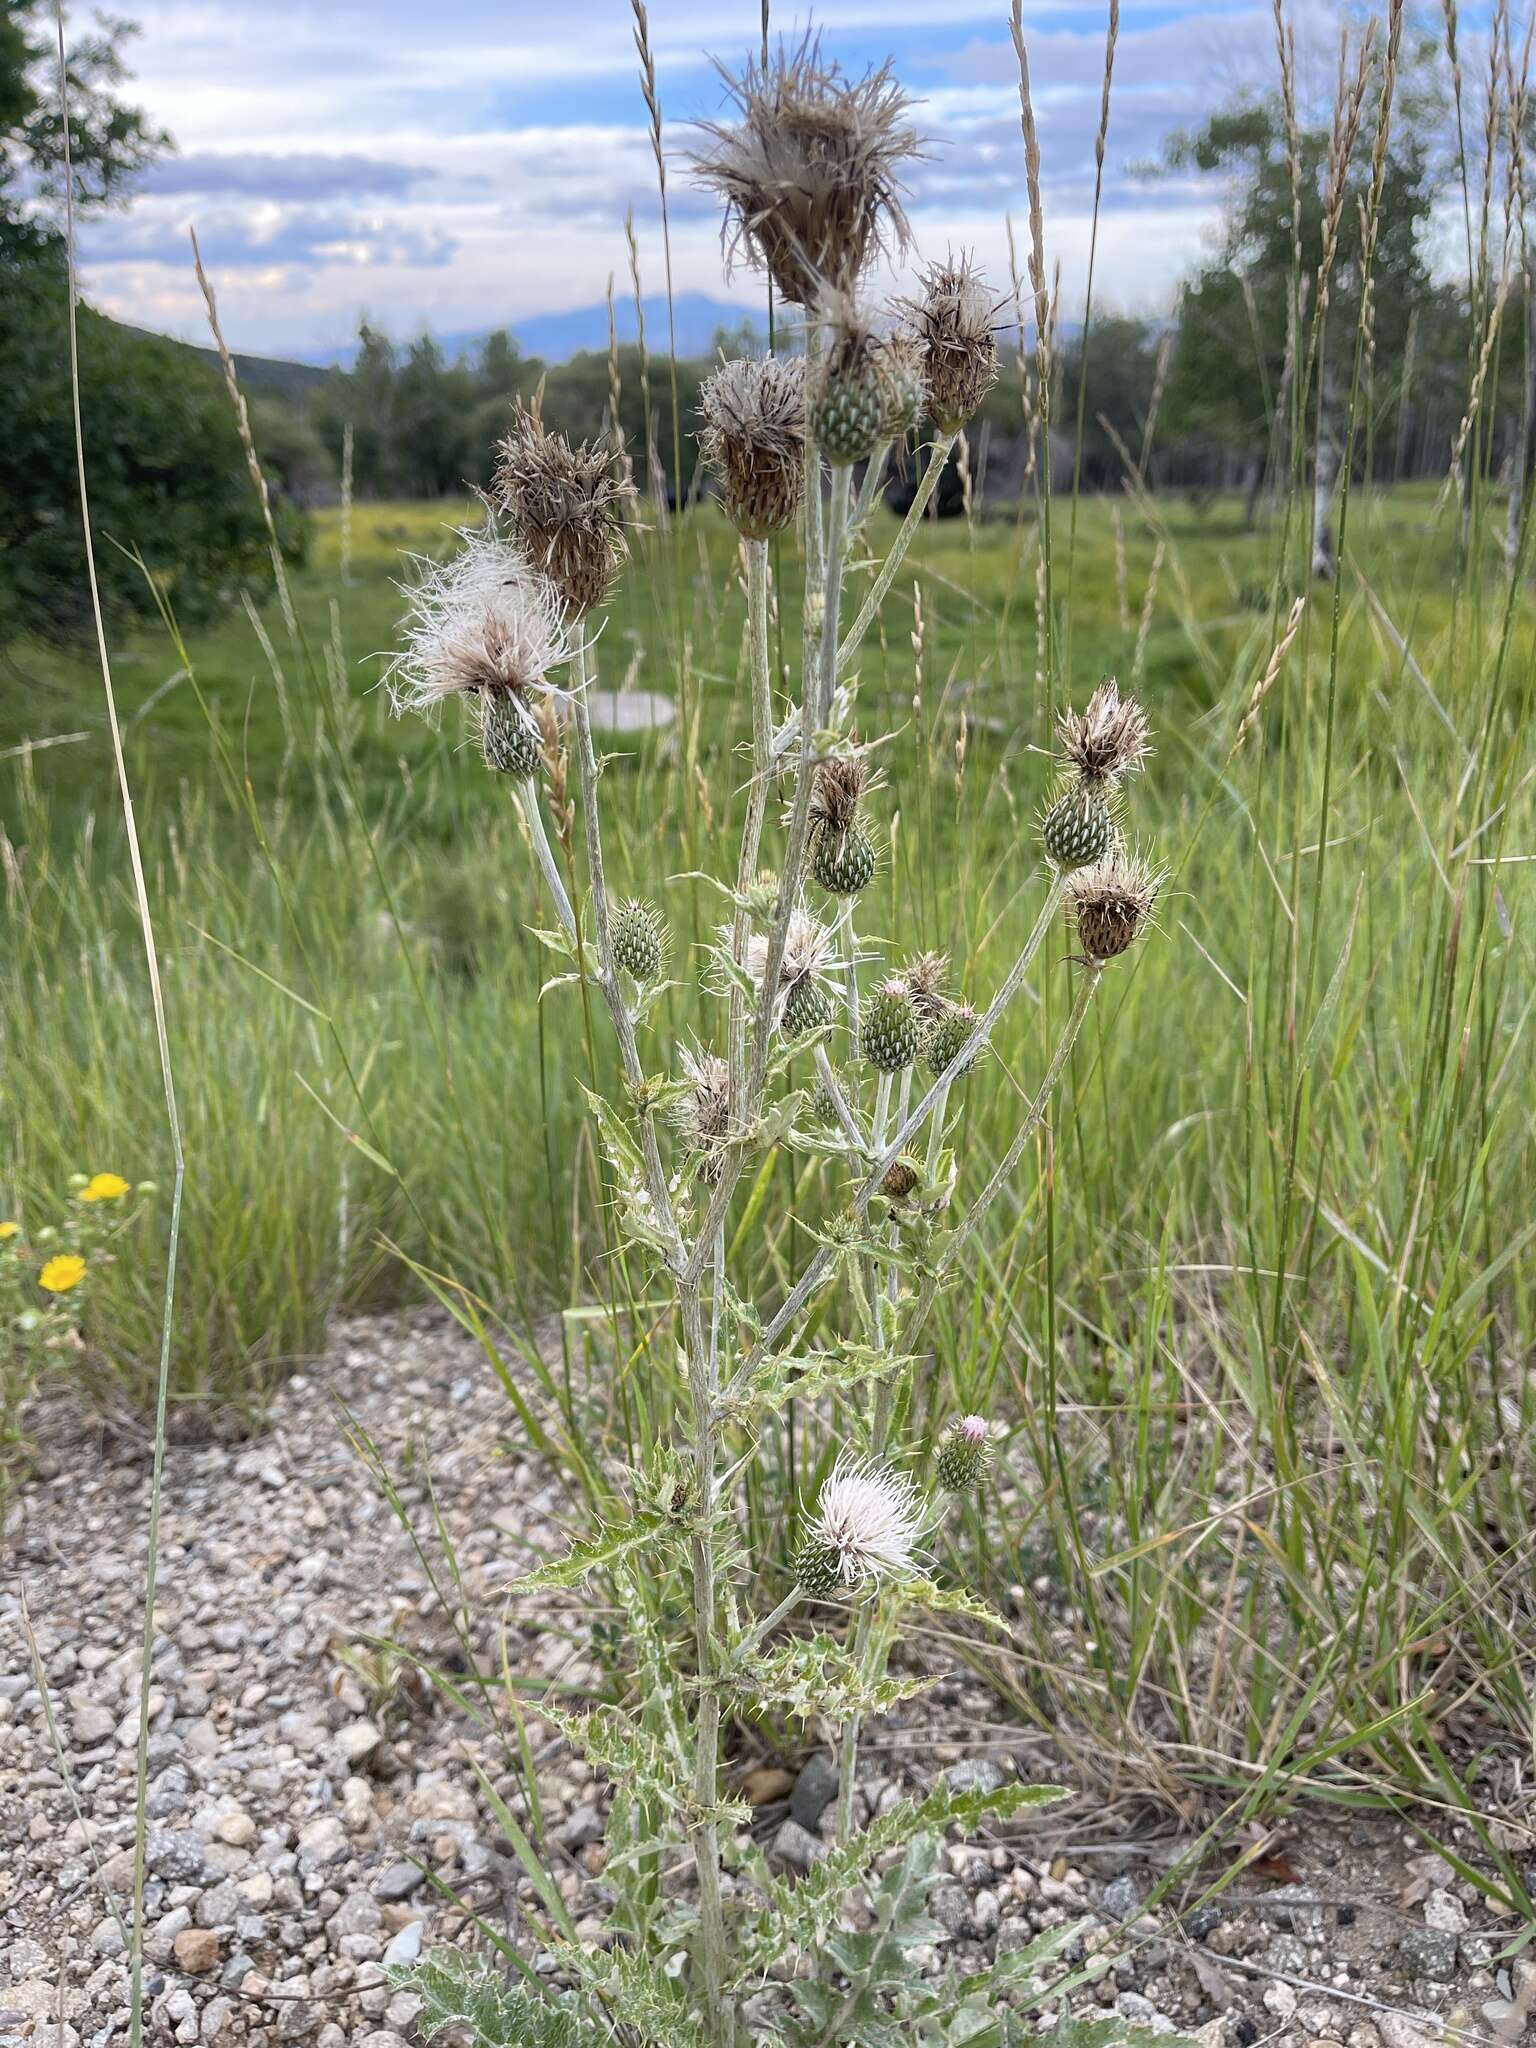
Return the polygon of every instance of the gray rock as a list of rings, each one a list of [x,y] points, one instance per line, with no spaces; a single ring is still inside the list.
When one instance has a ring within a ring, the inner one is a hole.
[[[71,1732],[74,1746],[78,1748],[91,1748],[110,1739],[117,1725],[117,1717],[99,1703],[87,1702],[74,1709],[70,1719]]]
[[[963,1759],[945,1769],[941,1780],[950,1791],[958,1794],[971,1793],[991,1794],[1005,1784],[1006,1774],[997,1764],[989,1759]]]
[[[827,1854],[825,1845],[806,1828],[794,1819],[786,1819],[777,1830],[772,1843],[773,1854],[792,1867],[803,1871],[809,1869]]]
[[[226,1879],[203,1892],[196,1904],[193,1915],[195,1923],[200,1929],[233,1928],[243,1908],[244,1903],[239,1887],[233,1880]]]
[[[971,1903],[971,1920],[977,1937],[985,1939],[998,1930],[1001,1914],[1000,1904],[996,1892],[990,1888],[984,1887],[976,1891]]]
[[[146,1842],[146,1868],[153,1875],[172,1883],[196,1883],[203,1875],[205,1860],[203,1842],[191,1831],[149,1829]]]
[[[1299,1976],[1308,1974],[1310,1958],[1305,1944],[1295,1935],[1279,1935],[1271,1941],[1259,1960],[1265,1968],[1286,1976]]]
[[[327,1923],[327,1936],[334,1943],[339,1942],[343,1937],[372,1934],[382,1926],[382,1914],[377,1899],[366,1891],[358,1890],[348,1895]]]
[[[1135,1879],[1127,1873],[1117,1876],[1106,1885],[1102,1897],[1102,1906],[1105,1913],[1122,1922],[1133,1919],[1141,1909],[1141,1894]]]
[[[1448,1931],[1427,1928],[1411,1930],[1400,1938],[1399,1951],[1414,1974],[1440,1981],[1447,1981],[1455,1976],[1458,1947],[1457,1935]]]
[[[417,1920],[409,1923],[398,1931],[384,1950],[381,1960],[385,1965],[396,1966],[408,1964],[417,1960],[421,1952],[424,1932],[424,1922]]]
[[[934,1919],[951,1935],[959,1935],[968,1924],[970,1913],[970,1902],[964,1890],[956,1884],[938,1886],[929,1897],[929,1909]]]
[[[401,1901],[412,1895],[425,1880],[425,1872],[410,1862],[399,1861],[388,1865],[375,1881],[374,1888],[376,1897],[385,1902]]]
[[[603,1814],[594,1805],[584,1804],[575,1807],[555,1833],[555,1839],[566,1848],[574,1850],[586,1847],[602,1839],[605,1827]]]
[[[817,1751],[808,1760],[800,1772],[790,1796],[790,1820],[805,1830],[814,1831],[824,1810],[836,1795],[839,1787],[839,1771],[825,1752]]]

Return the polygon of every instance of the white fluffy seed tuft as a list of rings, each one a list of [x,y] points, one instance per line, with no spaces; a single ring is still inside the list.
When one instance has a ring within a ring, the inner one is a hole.
[[[488,528],[463,532],[463,547],[445,563],[429,565],[419,582],[409,588],[403,646],[392,662],[385,678],[395,712],[431,712],[449,698],[505,689],[520,698],[535,689],[549,689],[548,676],[572,659],[577,645],[556,592],[516,548]]]
[[[924,1529],[923,1502],[913,1482],[875,1461],[858,1459],[844,1452],[822,1488],[806,1530],[807,1541],[834,1561],[839,1578],[846,1586],[909,1574],[919,1563],[918,1545]]]

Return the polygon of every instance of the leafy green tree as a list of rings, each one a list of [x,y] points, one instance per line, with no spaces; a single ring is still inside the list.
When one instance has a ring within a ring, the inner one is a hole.
[[[0,423],[0,631],[66,635],[85,628],[90,611],[76,471],[68,341],[68,276],[63,232],[64,144],[49,7],[36,0],[0,0]],[[233,577],[263,561],[266,540],[226,397],[215,372],[176,345],[126,329],[82,306],[79,311],[80,399],[96,528],[119,545],[97,549],[103,599],[115,609],[152,613],[156,594],[123,548],[138,549],[159,588],[187,614],[210,609],[229,593]],[[67,50],[66,65],[76,212],[88,215],[125,199],[137,174],[170,144],[141,112],[119,101],[129,24],[105,20]]]
[[[1280,95],[1241,95],[1194,132],[1176,132],[1165,145],[1165,169],[1222,181],[1227,196],[1214,256],[1185,284],[1159,439],[1172,437],[1247,463],[1252,478],[1289,462],[1291,445],[1281,415],[1321,397],[1325,422],[1349,388],[1364,285],[1361,208],[1369,187],[1378,85],[1367,86],[1361,130],[1343,187],[1325,320],[1316,327],[1317,279],[1324,249],[1331,115],[1299,113],[1294,151]],[[1456,321],[1455,296],[1431,276],[1427,244],[1443,175],[1438,97],[1426,51],[1405,51],[1385,160],[1371,286],[1369,363],[1372,389],[1383,405],[1381,449],[1401,445],[1396,412],[1405,401],[1404,372],[1413,353],[1421,380],[1444,353]],[[1293,325],[1300,334],[1299,361],[1311,395],[1300,393],[1291,343]],[[1433,379],[1418,385],[1417,402],[1432,396]]]

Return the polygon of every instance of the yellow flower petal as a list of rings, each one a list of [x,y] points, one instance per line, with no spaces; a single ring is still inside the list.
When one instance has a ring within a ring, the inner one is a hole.
[[[121,1176],[108,1172],[95,1174],[80,1193],[80,1200],[87,1202],[119,1199],[129,1192],[129,1184]]]
[[[87,1269],[85,1260],[76,1254],[57,1254],[48,1260],[39,1274],[39,1284],[48,1292],[59,1294],[71,1291],[84,1277]]]
[[[0,1242],[15,1236],[20,1232],[20,1224],[14,1220],[0,1220]]]

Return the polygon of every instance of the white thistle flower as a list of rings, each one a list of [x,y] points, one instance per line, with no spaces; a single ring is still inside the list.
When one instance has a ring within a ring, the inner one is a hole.
[[[408,589],[403,649],[391,661],[386,678],[394,710],[431,712],[449,697],[505,692],[518,704],[532,689],[550,690],[549,674],[571,660],[577,646],[554,587],[528,563],[526,557],[489,528],[462,532],[463,548],[445,563],[430,565],[419,583]]]
[[[912,1481],[876,1461],[858,1459],[844,1451],[820,1492],[814,1513],[808,1517],[797,1569],[805,1590],[816,1595],[910,1573],[919,1562],[918,1544],[925,1528],[924,1504]]]

